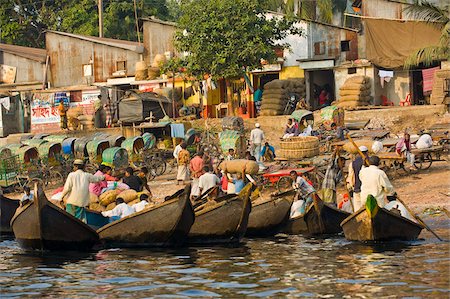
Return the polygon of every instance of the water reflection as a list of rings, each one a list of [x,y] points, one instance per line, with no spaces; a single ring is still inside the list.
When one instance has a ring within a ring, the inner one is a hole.
[[[341,237],[321,239],[279,235],[270,239],[247,240],[245,244],[237,247],[193,247],[174,250],[112,249],[80,255],[58,253],[32,254],[23,252],[13,240],[3,240],[0,244],[0,283],[1,297],[87,297],[91,298],[144,297],[170,298],[229,297],[247,296],[254,297],[351,297],[370,298],[391,296],[398,297],[449,297],[449,244],[420,241],[371,245],[349,242]]]

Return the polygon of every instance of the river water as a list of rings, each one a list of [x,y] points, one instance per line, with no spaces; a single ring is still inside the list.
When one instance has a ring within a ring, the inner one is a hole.
[[[278,235],[274,238],[245,240],[241,245],[232,247],[190,247],[173,250],[125,249],[113,249],[83,254],[77,253],[24,252],[13,239],[0,239],[0,297],[69,298],[193,298],[220,297],[231,298],[248,296],[253,297],[365,298],[449,298],[450,244],[443,242],[436,242],[432,238],[413,242],[366,245],[347,241],[342,237],[319,239],[296,236]]]

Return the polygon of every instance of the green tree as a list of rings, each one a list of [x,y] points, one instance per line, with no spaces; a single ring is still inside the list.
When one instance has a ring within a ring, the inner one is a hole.
[[[250,0],[193,0],[182,3],[181,9],[182,13],[178,23],[178,29],[175,35],[175,46],[181,53],[185,52],[189,53],[186,58],[187,70],[199,78],[205,74],[209,74],[216,78],[223,78],[228,79],[242,76],[246,71],[261,68],[261,59],[273,62],[276,58],[274,49],[277,45],[277,41],[281,40],[289,34],[302,34],[299,30],[293,27],[293,22],[285,18],[279,19],[266,19],[263,8],[258,1]]]
[[[441,30],[441,33],[438,45],[435,45],[415,50],[405,61],[404,66],[407,70],[408,69],[421,64],[428,66],[432,65],[435,61],[450,60],[449,41],[450,28],[449,17],[449,7],[448,5],[440,7],[424,0],[418,1],[416,0],[415,3],[407,7],[405,10],[406,14],[414,19],[426,21],[430,26],[434,26]]]

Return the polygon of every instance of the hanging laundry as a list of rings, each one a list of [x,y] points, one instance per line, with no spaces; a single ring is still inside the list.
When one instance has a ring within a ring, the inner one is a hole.
[[[431,68],[422,70],[423,84],[423,91],[424,93],[431,92],[432,90],[434,79],[434,75],[435,71],[441,69],[438,67],[433,67],[435,68]]]
[[[171,137],[178,138],[183,138],[185,137],[185,133],[184,124],[172,124],[170,125],[171,129]]]
[[[391,78],[394,76],[394,72],[393,71],[379,70],[380,83],[382,88],[384,88],[384,82],[390,82]]]
[[[9,111],[10,109],[10,97],[2,97],[4,98],[0,98],[0,103],[5,109]]]

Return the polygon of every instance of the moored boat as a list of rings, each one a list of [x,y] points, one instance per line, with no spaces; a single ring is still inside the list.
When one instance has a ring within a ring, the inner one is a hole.
[[[231,194],[215,199],[217,203],[210,205],[206,205],[201,209],[195,212],[195,221],[188,235],[188,242],[192,244],[196,244],[200,245],[205,244],[234,243],[239,243],[246,231],[248,223],[249,215],[251,211],[251,203],[250,198],[251,184],[249,184],[238,194]]]
[[[12,229],[10,225],[11,220],[15,213],[15,212],[19,206],[19,200],[11,199],[4,196],[0,194],[0,234],[11,234],[13,233]]]
[[[378,206],[375,198],[369,197],[366,202],[365,206],[345,219],[341,224],[346,238],[350,240],[367,242],[374,241],[405,240],[416,240],[424,227],[417,223],[396,213],[387,210]]]
[[[254,201],[252,203],[252,209],[249,218],[246,234],[246,236],[268,236],[276,234],[285,224],[289,218],[290,209],[295,191],[293,190],[278,194],[270,198]]]
[[[281,232],[288,234],[294,235],[299,234],[304,234],[308,233],[308,229],[306,223],[304,219],[304,215],[300,215],[293,218],[289,218],[285,225],[281,230]]]
[[[98,241],[98,236],[96,232],[86,224],[48,201],[42,188],[35,188],[33,201],[23,206],[18,208],[11,221],[11,226],[16,239],[22,247],[26,249],[49,250],[67,250],[71,251],[84,250],[90,250]]]
[[[190,191],[190,185],[183,189],[181,189],[171,196],[166,198],[164,202],[115,221],[97,230],[102,243],[109,247],[113,246],[122,247],[157,247],[178,246],[183,244],[194,221],[194,213],[189,199]]]
[[[340,225],[341,222],[350,215],[350,213],[343,211],[332,205],[324,202],[314,193],[313,203],[308,207],[304,216],[304,220],[307,226],[308,230],[308,234],[312,235],[331,234],[336,234],[342,232],[342,228]]]

